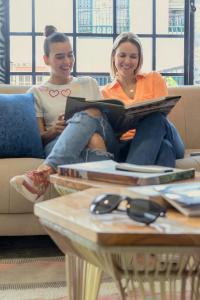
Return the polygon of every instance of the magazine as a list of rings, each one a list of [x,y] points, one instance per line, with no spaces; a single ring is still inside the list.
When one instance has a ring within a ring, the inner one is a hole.
[[[200,214],[200,183],[181,183],[177,184],[167,184],[169,185],[155,187],[155,190],[159,192],[163,198],[167,200],[170,204],[182,213],[187,216],[199,216]]]
[[[131,119],[136,121],[145,116],[153,112],[161,112],[167,115],[176,104],[180,100],[181,96],[169,96],[156,99],[141,101],[135,104],[129,105],[125,105],[121,100],[117,99],[106,99],[94,100],[86,101],[85,98],[73,97],[69,96],[67,98],[65,110],[65,120],[67,120],[73,116],[75,112],[94,107],[99,109],[106,114],[111,124],[116,131],[119,131],[119,129],[123,123],[123,122],[127,122]]]
[[[115,167],[119,164],[112,160],[106,160],[102,161],[72,164],[64,165],[58,165],[58,174],[65,176],[69,176],[77,178],[100,181],[106,182],[115,183],[126,185],[134,185],[132,186],[141,185],[151,185],[162,184],[194,177],[195,173],[194,168],[185,170],[173,168],[171,172],[165,172],[166,167],[163,167],[164,171],[159,173],[151,172],[153,173],[145,172],[134,172],[119,170]]]

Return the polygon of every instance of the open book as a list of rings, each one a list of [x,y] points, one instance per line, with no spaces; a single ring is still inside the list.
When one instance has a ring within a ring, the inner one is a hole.
[[[105,182],[116,183],[126,185],[152,185],[168,183],[173,181],[182,180],[194,177],[195,171],[194,169],[185,169],[185,170],[173,168],[168,172],[166,172],[166,167],[163,167],[163,173],[162,170],[162,166],[160,172],[155,173],[154,170],[152,173],[148,172],[134,172],[122,170],[118,169],[119,164],[112,160],[106,160],[102,161],[90,162],[83,163],[60,165],[58,167],[58,175],[68,176],[85,179]]]
[[[187,216],[200,216],[200,183],[192,183],[188,182],[187,184],[183,183],[177,184],[169,184],[162,186],[157,186],[156,185],[155,190],[159,192],[162,197],[173,206],[182,213]]]
[[[137,120],[153,112],[161,112],[167,115],[176,104],[180,100],[181,96],[171,96],[163,97],[158,99],[146,100],[135,104],[129,105],[125,105],[121,100],[117,99],[108,99],[94,100],[86,101],[85,98],[73,97],[69,96],[67,98],[65,112],[65,121],[72,117],[74,113],[83,110],[93,107],[99,109],[106,114],[110,123],[116,131],[119,131],[123,123],[128,123],[129,120]],[[126,131],[132,128],[126,128],[125,132]]]

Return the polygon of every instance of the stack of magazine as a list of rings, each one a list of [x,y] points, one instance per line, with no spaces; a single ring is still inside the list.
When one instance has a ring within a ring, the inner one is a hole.
[[[187,184],[183,183],[175,184],[170,184],[162,186],[158,186],[154,189],[159,192],[164,199],[168,202],[174,207],[182,213],[187,216],[200,216],[200,183],[192,183],[188,182]]]
[[[125,185],[139,186],[144,185],[152,185],[165,184],[167,183],[190,178],[193,178],[195,174],[195,170],[193,168],[184,170],[180,169],[154,166],[143,166],[128,164],[120,164],[112,160],[106,160],[102,161],[62,165],[58,166],[58,171],[59,175],[67,176],[71,176],[71,177],[105,182],[114,183]]]

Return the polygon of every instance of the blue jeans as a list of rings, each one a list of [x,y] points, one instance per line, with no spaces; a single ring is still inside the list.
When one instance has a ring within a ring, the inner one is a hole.
[[[102,160],[110,159],[114,159],[117,154],[118,142],[110,125],[107,121],[105,117],[91,117],[85,111],[76,113],[69,121],[68,119],[67,125],[63,132],[55,139],[49,143],[45,147],[46,159],[44,163],[50,165],[55,171],[58,165]],[[97,150],[89,149],[87,145],[90,139],[94,133],[100,134],[105,141],[108,152],[104,152]],[[113,151],[114,148],[116,151]]]
[[[184,157],[184,146],[180,136],[172,123],[170,123],[164,115],[160,113],[153,113],[136,122],[131,123],[129,124],[130,128],[136,128],[136,136],[128,142],[119,142],[114,132],[105,116],[99,117],[91,117],[85,112],[78,112],[69,120],[65,129],[59,137],[47,145],[45,149],[47,156],[45,163],[49,165],[56,170],[58,165],[84,162],[89,161],[96,161],[108,159],[114,159],[118,161],[125,161],[129,163],[152,165],[160,165],[174,167],[175,165],[175,159]],[[96,150],[92,150],[87,147],[88,142],[94,133],[99,133],[104,139],[108,152],[104,152]]]
[[[125,161],[128,163],[150,165],[161,165],[166,166],[175,167],[175,159],[183,158],[184,154],[184,145],[180,136],[178,132],[174,126],[162,113],[157,112],[146,116],[135,124],[134,128],[136,128],[136,133],[135,137],[131,140],[127,142],[122,142],[121,147],[121,161]]]

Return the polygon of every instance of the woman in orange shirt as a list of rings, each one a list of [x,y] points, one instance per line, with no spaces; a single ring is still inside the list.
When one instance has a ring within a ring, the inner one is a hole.
[[[114,78],[113,82],[106,85],[102,90],[103,98],[111,98],[120,99],[126,104],[131,104],[146,100],[167,96],[167,87],[165,81],[159,73],[154,71],[146,74],[140,72],[143,62],[143,55],[142,46],[138,37],[134,34],[130,32],[126,32],[120,34],[115,40],[113,46],[111,56],[111,74]],[[119,160],[131,163],[148,165],[152,164],[175,167],[175,159],[184,157],[184,146],[180,136],[173,124],[168,120],[164,114],[157,112],[149,115],[138,121],[132,119],[130,124],[122,124],[122,132],[134,128],[122,135],[120,146],[121,150]]]

